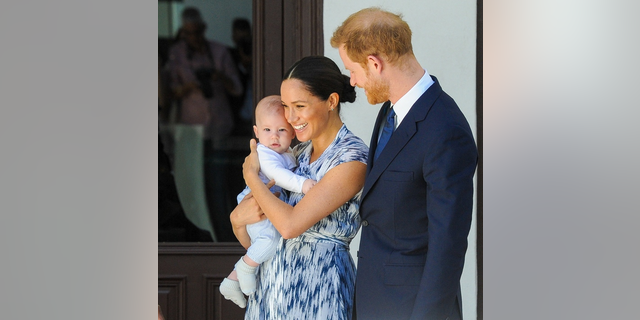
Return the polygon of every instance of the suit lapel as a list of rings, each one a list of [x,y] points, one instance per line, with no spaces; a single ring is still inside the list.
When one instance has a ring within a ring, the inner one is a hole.
[[[386,101],[382,106],[379,111],[373,130],[369,146],[370,146],[367,161],[367,168],[366,172],[369,173],[372,167],[374,154],[377,147],[378,138],[380,126],[382,121],[384,121],[384,116],[390,105],[390,101]]]
[[[379,114],[371,141],[372,148],[370,148],[368,160],[367,173],[362,197],[363,201],[368,192],[388,166],[415,134],[417,130],[417,123],[425,119],[431,107],[443,91],[442,90],[436,78],[432,76],[434,82],[424,94],[414,103],[409,112],[394,132],[391,137],[385,148],[381,153],[373,166],[373,155],[377,146],[377,139],[380,123],[386,110],[385,106],[391,103],[388,102],[384,105]]]

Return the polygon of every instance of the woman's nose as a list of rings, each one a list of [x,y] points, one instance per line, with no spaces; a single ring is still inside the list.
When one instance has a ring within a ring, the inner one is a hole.
[[[293,109],[295,108],[289,108],[288,112],[286,113],[286,117],[288,122],[291,123],[295,120],[295,111]]]

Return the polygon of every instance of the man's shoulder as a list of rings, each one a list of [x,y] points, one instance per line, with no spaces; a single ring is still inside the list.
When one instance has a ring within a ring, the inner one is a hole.
[[[435,76],[431,75],[434,82],[417,100],[412,107],[412,109],[422,109],[428,113],[423,116],[431,116],[442,115],[441,112],[444,111],[447,113],[454,109],[460,111],[459,107],[454,99],[442,89],[438,80]],[[416,110],[416,113],[421,113],[420,111]]]

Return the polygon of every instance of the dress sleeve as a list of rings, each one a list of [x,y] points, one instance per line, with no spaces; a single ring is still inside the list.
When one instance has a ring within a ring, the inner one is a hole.
[[[337,153],[340,155],[338,164],[347,162],[356,161],[366,164],[369,150],[362,140],[353,135],[351,135],[346,137],[340,147],[341,151]]]

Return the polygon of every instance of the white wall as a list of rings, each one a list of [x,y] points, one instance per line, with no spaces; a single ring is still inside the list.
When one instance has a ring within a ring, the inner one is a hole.
[[[325,55],[335,61],[345,74],[347,74],[341,61],[337,49],[331,48],[330,39],[335,29],[351,14],[367,7],[374,6],[402,15],[412,29],[414,53],[423,67],[431,74],[437,77],[444,91],[453,97],[465,115],[476,135],[475,87],[476,45],[476,0],[433,1],[429,0],[396,0],[392,1],[372,0],[324,0],[324,11]],[[469,246],[461,282],[463,298],[464,319],[477,319],[476,310],[477,301],[476,212],[474,200],[472,229],[469,236]],[[357,87],[357,99],[355,103],[345,105],[342,109],[342,117],[347,127],[368,144],[377,112],[381,105],[371,106],[367,101],[363,90]],[[358,234],[351,245],[351,252],[355,261],[360,238]]]

